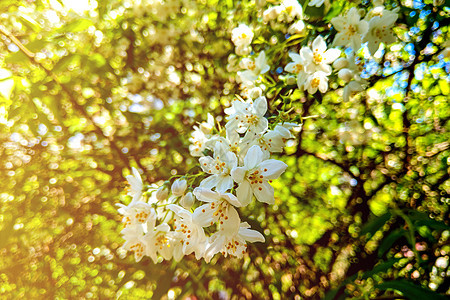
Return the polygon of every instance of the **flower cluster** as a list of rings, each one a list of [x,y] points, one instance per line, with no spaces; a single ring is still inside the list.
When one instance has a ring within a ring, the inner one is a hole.
[[[208,263],[216,253],[240,257],[246,252],[248,242],[261,242],[265,240],[262,234],[250,228],[249,224],[241,221],[238,209],[246,206],[254,199],[261,202],[271,204],[275,203],[274,190],[270,183],[284,172],[288,165],[278,160],[270,158],[271,153],[281,152],[287,140],[292,137],[291,130],[296,125],[291,123],[277,124],[271,131],[268,126],[268,120],[264,117],[267,111],[267,99],[263,95],[254,100],[235,99],[231,106],[225,110],[227,121],[221,132],[216,129],[212,115],[208,115],[208,121],[195,126],[190,141],[190,151],[193,156],[199,157],[199,162],[202,172],[192,175],[188,174],[173,181],[169,192],[168,183],[159,187],[145,187],[138,171],[133,168],[132,175],[126,176],[131,188],[128,194],[133,199],[128,206],[120,204],[119,213],[123,215],[124,228],[121,233],[126,241],[122,248],[133,252],[137,261],[148,255],[156,264],[158,258],[179,260],[185,255],[193,253],[197,259],[204,258]],[[202,178],[197,187],[193,185],[197,178]]]
[[[254,200],[268,204],[274,204],[275,198],[271,182],[279,177],[288,167],[284,162],[271,158],[272,154],[282,152],[287,140],[293,137],[291,130],[299,124],[288,122],[287,112],[281,112],[278,117],[267,119],[269,91],[281,86],[291,90],[296,83],[299,90],[305,94],[327,93],[330,79],[338,79],[345,84],[343,96],[347,100],[352,93],[362,91],[368,82],[361,76],[365,66],[357,52],[367,43],[368,50],[373,54],[381,43],[388,44],[394,40],[390,29],[397,18],[396,12],[386,10],[378,1],[374,7],[362,20],[359,12],[355,7],[348,10],[345,15],[333,18],[331,22],[337,31],[333,43],[335,47],[349,47],[345,51],[327,46],[327,36],[306,37],[302,6],[296,0],[282,0],[279,5],[269,7],[260,13],[263,23],[283,23],[288,30],[283,31],[288,42],[298,38],[302,42],[294,52],[289,52],[290,61],[285,64],[284,69],[288,76],[280,75],[276,80],[286,80],[279,85],[273,83],[272,73],[282,74],[284,68],[271,68],[270,63],[277,52],[266,46],[258,47],[257,51],[251,48],[255,34],[249,26],[242,23],[231,31],[231,40],[235,47],[235,54],[229,55],[227,70],[235,74],[234,78],[239,85],[239,94],[225,110],[226,123],[221,126],[212,115],[208,114],[207,121],[195,126],[190,138],[189,150],[191,155],[198,158],[199,166],[198,173],[174,176],[161,186],[144,186],[139,172],[133,168],[132,175],[126,176],[130,186],[128,194],[132,199],[128,205],[119,204],[119,212],[123,217],[124,228],[122,234],[125,241],[124,250],[133,251],[137,261],[148,255],[155,263],[163,259],[180,260],[183,256],[193,254],[198,259],[204,258],[207,263],[218,253],[241,258],[247,250],[247,243],[262,242],[266,239],[260,232],[250,229],[250,225],[241,219],[239,211]],[[324,1],[310,1],[309,5],[320,6]],[[289,33],[297,35],[289,40]]]

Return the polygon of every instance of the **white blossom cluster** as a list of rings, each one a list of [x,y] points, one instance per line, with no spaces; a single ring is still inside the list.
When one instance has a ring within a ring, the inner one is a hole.
[[[396,11],[387,10],[383,5],[383,1],[378,0],[374,2],[374,6],[361,20],[361,15],[362,11],[354,7],[347,11],[346,16],[339,16],[331,19],[331,23],[338,32],[335,37],[333,43],[336,46],[342,46],[349,47],[351,51],[346,58],[341,58],[336,61],[333,66],[339,71],[338,76],[346,85],[344,89],[343,99],[347,101],[352,93],[362,91],[367,86],[367,82],[359,76],[363,70],[362,61],[355,56],[356,52],[361,49],[363,43],[367,43],[367,48],[373,56],[383,42],[386,46],[396,41],[392,28],[398,17]]]
[[[284,172],[288,165],[278,160],[270,158],[271,153],[281,152],[287,140],[292,137],[290,129],[297,125],[291,123],[277,124],[271,131],[268,126],[268,121],[264,116],[267,111],[267,99],[263,95],[255,100],[249,99],[245,101],[241,99],[234,100],[231,106],[225,110],[227,121],[223,130],[219,132],[215,129],[214,118],[208,114],[208,121],[194,127],[190,142],[191,155],[198,157],[202,173],[184,176],[173,181],[170,192],[166,184],[158,188],[152,187],[144,192],[144,184],[138,171],[133,168],[132,175],[126,176],[131,188],[128,194],[133,199],[129,205],[119,204],[119,213],[123,215],[124,228],[121,233],[126,242],[122,247],[126,250],[133,251],[137,262],[145,256],[149,256],[156,264],[159,258],[180,260],[183,256],[193,253],[197,259],[204,258],[208,263],[216,253],[241,257],[246,251],[248,242],[261,242],[265,240],[262,234],[250,228],[249,224],[241,221],[237,208],[246,207],[254,198],[258,201],[270,204],[275,203],[274,190],[270,183]],[[191,185],[201,175],[202,179],[197,187]]]
[[[287,140],[293,137],[291,131],[299,125],[276,118],[272,125],[267,118],[268,101],[265,95],[267,79],[271,67],[265,51],[253,52],[252,43],[255,33],[247,24],[240,24],[231,31],[231,40],[235,47],[235,53],[229,56],[227,70],[236,74],[236,80],[240,85],[240,94],[225,111],[227,124],[220,126],[212,115],[208,114],[207,121],[195,126],[190,138],[189,150],[191,155],[199,158],[199,173],[173,177],[161,186],[145,187],[138,171],[133,168],[132,175],[126,176],[130,186],[129,196],[133,198],[129,205],[120,204],[119,212],[123,217],[124,228],[121,233],[125,241],[123,249],[134,252],[136,262],[148,255],[156,264],[161,259],[178,261],[184,256],[194,253],[195,257],[209,262],[216,253],[241,258],[247,251],[247,243],[264,242],[265,238],[260,232],[253,230],[247,222],[242,222],[238,210],[250,204],[253,199],[263,203],[271,204],[275,203],[274,189],[270,183],[286,170],[287,164],[272,158],[271,154],[282,152]],[[351,8],[345,15],[333,18],[331,22],[337,31],[333,44],[337,46],[348,46],[346,57],[341,57],[342,51],[336,48],[329,48],[324,37],[318,35],[309,44],[306,39],[298,53],[288,53],[291,60],[283,69],[288,73],[286,85],[294,85],[310,94],[327,92],[329,77],[334,71],[345,84],[344,99],[348,99],[353,92],[362,91],[366,83],[361,77],[363,66],[357,54],[365,42],[372,55],[381,43],[389,44],[394,41],[391,29],[397,18],[397,14],[384,8],[379,0],[362,21],[357,8]],[[302,20],[303,12],[301,5],[295,0],[282,0],[279,5],[270,7],[262,12],[263,22],[280,22],[289,24],[289,30],[303,38],[306,28]],[[320,6],[324,1],[311,1],[309,5]],[[264,48],[269,54],[271,49]]]

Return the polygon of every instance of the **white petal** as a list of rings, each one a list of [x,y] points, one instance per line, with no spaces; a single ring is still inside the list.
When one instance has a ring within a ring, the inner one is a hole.
[[[238,183],[240,183],[243,181],[247,171],[248,170],[244,167],[236,167],[231,170],[231,175],[234,181]]]
[[[208,189],[212,189],[217,186],[220,182],[222,176],[219,174],[215,174],[206,178],[200,182],[200,187]]]
[[[270,204],[273,204],[275,199],[274,198],[274,190],[272,186],[267,182],[263,182],[262,184],[256,184],[252,186],[253,192],[255,196],[258,201]]]
[[[293,61],[294,65],[299,62],[301,62],[302,58],[298,53],[291,52],[288,54],[289,56]]]
[[[221,251],[225,244],[225,236],[221,235],[217,235],[217,238],[210,244],[207,247],[204,254],[206,263],[209,263],[213,256],[219,252]]]
[[[341,31],[343,30],[345,25],[347,25],[347,20],[343,17],[336,17],[330,20],[331,23],[335,28],[337,31]]]
[[[233,206],[229,205],[226,210],[225,214],[228,218],[222,222],[224,223],[220,225],[220,232],[228,237],[236,235],[238,233],[240,225],[240,220],[239,215],[235,208]]]
[[[236,190],[236,192],[237,198],[243,207],[248,205],[250,203],[252,199],[253,193],[250,183],[246,180],[244,180],[238,187]]]
[[[249,170],[250,170],[256,167],[263,159],[264,155],[262,151],[259,146],[255,145],[251,147],[250,147],[244,159],[244,166]]]
[[[218,175],[219,181],[217,182],[216,189],[219,193],[224,193],[228,190],[232,188],[233,184],[233,179],[228,175],[221,175],[223,176]]]
[[[262,117],[261,117],[259,121],[256,126],[255,126],[253,130],[255,134],[262,133],[268,128],[268,120],[266,118]]]
[[[340,55],[341,51],[337,49],[331,48],[333,49],[328,49],[324,54],[323,58],[325,63],[328,64],[330,64],[337,59]]]
[[[310,48],[306,47],[302,47],[300,51],[300,54],[305,61],[308,62],[312,61],[313,57],[313,53]]]
[[[247,228],[243,228],[241,227],[239,231],[239,235],[245,239],[243,240],[245,240],[252,243],[255,242],[265,242],[265,239],[263,235],[259,232],[255,230],[252,230]]]
[[[322,53],[326,51],[327,47],[326,43],[322,36],[317,36],[313,42],[312,44],[312,48],[314,52],[317,52]]]
[[[259,164],[258,169],[259,169],[266,180],[272,180],[277,178],[286,170],[287,166],[285,163],[278,160],[272,159],[268,159]]]
[[[264,116],[267,110],[267,99],[263,96],[256,99],[253,105],[255,109],[256,115],[260,117]]]
[[[213,212],[210,208],[210,204],[205,204],[201,206],[200,206],[194,210],[192,218],[192,221],[202,227],[206,227],[210,226],[213,221]]]
[[[219,201],[220,199],[220,194],[216,193],[218,192],[211,191],[211,189],[202,187],[196,187],[193,192],[199,201],[208,202],[212,202]]]
[[[223,194],[222,195],[222,199],[226,200],[227,202],[236,207],[240,207],[241,205],[241,204],[238,200],[238,198],[234,195],[230,193],[225,193]]]

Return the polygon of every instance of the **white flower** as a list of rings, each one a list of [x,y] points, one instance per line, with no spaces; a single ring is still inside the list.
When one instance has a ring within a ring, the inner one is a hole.
[[[182,196],[183,196],[185,191],[187,187],[187,182],[185,179],[181,179],[181,178],[175,180],[171,187],[172,194],[177,197]]]
[[[305,69],[307,73],[313,73],[317,71],[322,71],[328,75],[331,74],[331,68],[330,64],[340,56],[340,50],[332,48],[327,50],[327,46],[325,41],[322,36],[317,36],[314,40],[312,44],[312,50],[308,47],[304,47],[300,50],[300,54],[303,58],[308,64]]]
[[[229,232],[219,231],[211,236],[210,241],[205,253],[205,260],[208,264],[211,259],[216,253],[221,252],[226,258],[228,255],[235,256],[241,259],[247,250],[247,242],[264,242],[265,240],[264,236],[257,231],[250,229],[250,225],[246,222],[240,224],[238,231],[234,234]]]
[[[364,87],[367,83],[367,81],[361,78],[360,75],[363,69],[363,65],[361,61],[357,63],[354,54],[352,53],[346,58],[340,58],[333,63],[333,67],[335,67],[335,69],[339,69],[338,77],[346,83],[346,86],[344,87],[343,100],[348,101],[350,96],[352,93],[362,91]]]
[[[294,34],[298,34],[303,35],[306,33],[306,28],[305,24],[302,20],[298,20],[298,21],[292,24],[288,29],[288,33],[292,35]]]
[[[181,241],[183,245],[183,254],[188,255],[194,252],[197,259],[199,259],[203,256],[205,248],[206,241],[206,237],[202,226],[195,221],[193,213],[174,204],[170,204],[167,208],[173,211],[179,218],[174,219],[174,230],[179,233]]]
[[[368,42],[368,48],[372,55],[377,51],[381,43],[385,43],[387,45],[396,41],[396,38],[393,33],[391,29],[397,19],[397,14],[384,14],[381,16],[376,16],[369,20],[369,29],[364,38],[362,42]]]
[[[263,134],[262,133],[253,135],[246,135],[242,141],[242,145],[243,145],[241,150],[243,154],[247,153],[248,149],[254,145],[258,145],[264,153],[265,157],[269,158],[270,153],[282,152],[285,145],[286,140],[292,137],[290,131],[284,127],[280,125],[276,125],[275,130],[270,130]]]
[[[264,74],[270,70],[270,66],[267,63],[267,61],[266,56],[264,51],[261,51],[258,56],[253,63],[253,61],[248,62],[246,66],[248,70],[238,72],[238,76],[243,80],[241,81],[254,81],[258,79],[260,75]]]
[[[236,47],[235,50],[236,54],[242,56],[249,55],[251,53],[252,49],[250,46],[238,46],[240,47]]]
[[[231,39],[235,46],[238,47],[246,47],[250,45],[254,35],[252,31],[248,26],[244,24],[240,24],[240,25],[232,30],[232,32]]]
[[[298,1],[296,0],[282,0],[281,4],[280,5],[283,9],[283,10],[287,15],[286,22],[290,22],[297,17],[297,18],[301,19],[303,16],[303,11],[302,7]]]
[[[338,32],[335,37],[333,44],[337,46],[350,46],[356,52],[361,46],[361,41],[362,37],[368,30],[368,24],[365,20],[360,20],[360,16],[356,7],[352,7],[348,12],[346,16],[344,17],[341,16],[330,19],[332,24]]]
[[[383,1],[374,1],[373,4],[374,7],[366,14],[365,19],[367,22],[371,19],[376,16],[380,17],[389,15],[393,17],[397,18],[397,12],[398,12],[400,8],[398,7],[396,8],[392,11],[385,9],[385,6],[383,5]]]
[[[192,193],[193,192],[189,192],[182,196],[182,197],[180,201],[181,206],[182,206],[187,209],[190,209],[194,203],[194,197]]]
[[[206,143],[208,142],[211,132],[214,127],[214,119],[212,115],[208,113],[208,117],[207,122],[203,122],[198,126],[194,126],[194,130],[191,134],[189,141],[192,143],[189,146],[190,154],[195,157],[196,156],[202,156],[203,152],[206,148]]]
[[[175,232],[170,232],[170,228],[168,224],[162,223],[153,230],[148,232],[144,237],[146,245],[146,254],[152,259],[154,263],[157,263],[158,253],[166,260],[170,260],[173,256],[177,260],[182,257],[181,248],[181,244],[179,238],[173,233]]]
[[[270,7],[263,12],[263,22],[267,23],[268,22],[272,20],[277,19],[280,14],[282,13],[283,9],[281,6],[272,6],[274,7]]]
[[[141,225],[145,224],[146,227],[150,229],[154,227],[156,220],[156,213],[153,207],[149,204],[141,201],[132,202],[127,206],[120,204],[116,205],[120,207],[117,211],[124,216],[122,220],[125,228],[136,225]]]
[[[158,201],[163,201],[167,199],[169,193],[168,188],[164,185],[157,189],[156,194],[155,196]]]
[[[140,200],[141,200],[142,196],[143,186],[143,182],[139,172],[136,168],[132,167],[132,174],[134,175],[129,175],[125,177],[130,185],[130,190],[128,193],[132,198],[132,202],[136,202]]]
[[[308,62],[300,55],[296,53],[292,53],[292,52],[288,54],[292,60],[293,61],[289,63],[285,66],[284,70],[290,73],[297,74],[298,74],[302,71],[303,71]]]
[[[191,134],[191,136],[188,140],[192,143],[189,146],[189,150],[191,155],[195,157],[198,156],[202,156],[203,152],[206,148],[206,143],[208,142],[208,138],[206,134],[198,127],[194,125],[194,130]]]
[[[322,71],[319,71],[312,74],[308,74],[304,73],[298,75],[297,81],[298,87],[308,91],[308,93],[313,94],[317,92],[318,89],[321,93],[325,93],[328,89],[328,78],[326,73]]]
[[[121,234],[123,234],[122,238],[125,239],[125,244],[121,247],[125,250],[129,251],[133,251],[136,262],[139,262],[144,256],[147,252],[147,245],[145,241],[145,238],[143,230],[141,226],[134,226],[132,227],[128,227],[122,230]]]
[[[196,208],[193,214],[193,220],[202,227],[207,227],[217,223],[221,226],[221,229],[231,230],[235,227],[236,232],[240,221],[238,213],[234,207],[240,207],[241,205],[236,196],[230,193],[219,193],[206,188],[199,187],[194,189],[194,194],[199,201],[205,202],[209,203],[200,206]]]
[[[314,6],[318,7],[322,6],[325,0],[313,0],[309,2],[308,5],[309,6]]]
[[[239,133],[244,133],[247,131],[253,133],[259,133],[263,132],[267,129],[268,125],[268,121],[264,116],[267,110],[267,99],[263,96],[258,98],[253,102],[251,101],[245,102],[238,100],[233,101],[232,107],[225,110],[225,113],[228,114],[227,119],[228,121],[225,126],[227,130],[231,130],[236,131]]]
[[[267,182],[270,180],[276,179],[284,172],[287,167],[286,163],[273,159],[266,159],[264,154],[260,147],[255,145],[249,149],[244,159],[244,166],[235,168],[230,172],[233,178],[239,185],[236,191],[239,202],[241,202],[242,206],[246,206],[251,200],[253,195],[255,195],[256,199],[261,202],[272,204],[274,203],[274,188]]]
[[[239,87],[241,91],[240,95],[245,99],[249,98],[251,99],[255,99],[262,96],[265,86],[263,85],[255,86],[255,82],[249,81],[243,81],[240,85]]]
[[[203,171],[212,175],[201,181],[200,185],[201,187],[210,188],[216,188],[216,190],[220,192],[224,192],[232,188],[233,184],[233,181],[230,174],[232,168],[237,167],[237,159],[236,155],[232,152],[222,143],[216,142],[214,149],[214,158],[209,156],[202,157],[199,159],[200,165]]]

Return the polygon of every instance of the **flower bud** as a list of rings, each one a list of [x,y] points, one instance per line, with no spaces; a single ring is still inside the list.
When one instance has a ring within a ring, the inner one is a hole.
[[[286,76],[286,84],[291,85],[292,85],[296,84],[297,80],[296,77],[292,76],[288,76],[287,78]]]
[[[259,87],[255,87],[249,90],[249,96],[251,99],[255,99],[260,97],[261,95],[262,97],[262,89]]]
[[[235,51],[237,55],[243,56],[246,55],[250,54],[250,53],[252,50],[253,49],[249,46],[239,46],[241,47],[236,47]]]
[[[301,19],[293,24],[288,28],[288,33],[292,35],[292,34],[296,34],[305,35],[306,33],[306,28],[305,24]]]
[[[156,197],[158,201],[165,201],[163,200],[167,199],[169,193],[168,188],[164,185],[160,187],[159,187],[156,192]]]
[[[194,203],[195,200],[193,195],[192,192],[188,192],[188,193],[184,195],[181,199],[180,204],[182,206],[186,209],[190,209]]]
[[[337,69],[341,69],[347,67],[348,65],[348,60],[344,58],[339,58],[333,62],[333,68]]]
[[[345,68],[346,69],[341,69],[338,73],[338,77],[347,83],[352,80],[353,76],[353,74],[350,70]]]
[[[187,187],[187,181],[184,179],[178,179],[176,180],[175,180],[171,187],[172,194],[177,197],[180,196],[184,195],[184,193]]]

